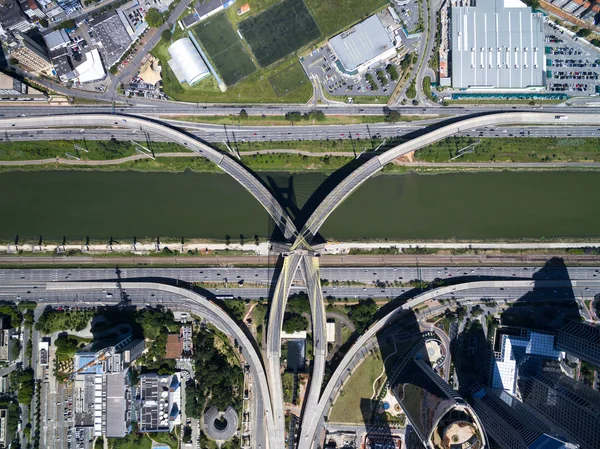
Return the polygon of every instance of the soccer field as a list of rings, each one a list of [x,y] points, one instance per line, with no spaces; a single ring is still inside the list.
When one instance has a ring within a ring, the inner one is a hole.
[[[342,31],[351,25],[365,18],[376,10],[381,9],[388,4],[388,0],[305,0],[307,7],[313,15],[324,37],[328,37]]]
[[[265,67],[297,50],[320,37],[321,33],[311,14],[302,0],[283,0],[282,2],[270,8],[258,15],[245,20],[239,23],[239,29],[251,48],[257,61],[261,66]]]
[[[201,43],[216,69],[222,77],[224,82],[227,86],[231,86],[255,71],[256,67],[244,47],[238,35],[230,23],[225,14],[221,13],[205,21],[194,27],[193,31]]]

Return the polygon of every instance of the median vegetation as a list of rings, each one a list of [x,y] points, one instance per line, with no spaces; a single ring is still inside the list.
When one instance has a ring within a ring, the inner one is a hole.
[[[600,138],[555,138],[551,137],[518,139],[510,137],[524,136],[525,132],[521,135],[520,128],[515,128],[513,132],[504,133],[499,131],[499,137],[508,137],[506,138],[460,137],[451,137],[420,150],[415,153],[415,160],[426,162],[548,162],[600,162]]]

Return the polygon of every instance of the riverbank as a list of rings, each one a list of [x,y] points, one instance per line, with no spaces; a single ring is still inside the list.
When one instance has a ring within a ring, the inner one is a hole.
[[[256,235],[262,243],[273,236],[275,228],[266,211],[240,184],[226,174],[206,173],[158,173],[87,171],[44,171],[33,173],[4,173],[0,175],[0,190],[11,193],[0,198],[0,206],[5,212],[0,223],[0,239],[6,242],[31,243],[58,241],[100,243],[152,243],[169,239],[189,242],[197,239],[221,244],[228,238],[231,243],[237,243],[242,235],[246,244],[254,241]],[[417,241],[458,242],[496,241],[519,242],[591,241],[600,236],[597,225],[600,218],[600,209],[593,207],[600,187],[600,172],[558,170],[539,172],[456,173],[431,176],[413,174],[377,176],[367,181],[334,211],[324,224],[320,232],[325,240],[367,243],[380,241],[413,242]],[[336,183],[337,175],[332,177],[322,172],[280,172],[256,172],[261,179],[297,220],[303,221]]]
[[[384,167],[383,172],[400,174],[411,172],[427,174],[458,172],[509,170],[597,170],[600,166],[600,139],[588,138],[465,138],[447,139],[427,147]],[[102,141],[17,141],[0,143],[0,172],[18,171],[77,170],[173,172],[195,171],[219,173],[219,168],[207,160],[181,146],[167,142],[135,143],[110,140]],[[234,146],[241,158],[242,163],[253,171],[314,171],[330,173],[343,167],[358,157],[366,158],[375,156],[373,150],[384,141],[378,139],[368,140],[334,140],[266,142],[237,142]],[[377,154],[401,143],[401,139],[387,140]],[[225,144],[215,143],[215,147],[227,154],[232,155]]]

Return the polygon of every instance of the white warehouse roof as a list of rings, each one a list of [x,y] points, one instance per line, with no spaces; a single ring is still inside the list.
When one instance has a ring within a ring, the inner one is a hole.
[[[452,84],[454,88],[467,89],[520,89],[543,86],[545,78],[545,47],[542,15],[534,12],[519,0],[490,0],[480,2],[474,7],[464,6],[452,8]]]
[[[180,83],[187,82],[190,86],[196,83],[210,74],[206,64],[192,42],[189,38],[182,38],[173,43],[167,50],[172,58],[168,63],[171,68],[178,79]]]
[[[93,50],[85,54],[85,61],[74,69],[75,76],[80,83],[87,83],[103,79],[106,75],[106,74],[98,49],[93,49]]]

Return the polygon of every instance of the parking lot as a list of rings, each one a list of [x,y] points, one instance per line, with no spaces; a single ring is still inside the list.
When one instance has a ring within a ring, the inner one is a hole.
[[[566,32],[553,24],[545,24],[545,50],[547,87],[549,92],[565,92],[571,95],[595,95],[600,93],[600,52],[576,37],[572,37]]]
[[[406,2],[400,1],[397,2],[393,1],[391,3],[393,7],[396,11],[402,22],[404,27],[409,34],[416,29],[419,22],[419,3],[417,0],[413,0],[407,4],[402,4]]]
[[[355,95],[360,96],[387,96],[392,92],[397,82],[391,80],[385,69],[385,64],[381,63],[370,68],[365,74],[349,75],[342,72],[336,62],[337,58],[328,44],[324,46],[308,54],[301,62],[306,72],[311,76],[316,76],[320,81],[325,91],[329,94],[335,96],[344,96],[351,97]],[[380,80],[377,74],[382,75]]]

